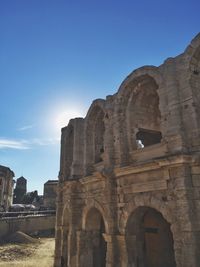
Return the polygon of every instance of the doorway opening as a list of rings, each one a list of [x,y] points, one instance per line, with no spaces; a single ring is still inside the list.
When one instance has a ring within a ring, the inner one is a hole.
[[[128,255],[129,266],[133,265],[139,267],[176,267],[173,245],[173,238],[172,233],[170,229],[170,225],[164,218],[161,213],[152,208],[144,207],[140,207],[132,214],[128,220],[126,231],[126,239]]]
[[[92,208],[89,212],[87,216],[86,223],[86,228],[88,239],[88,245],[87,249],[89,250],[87,254],[90,258],[89,260],[85,260],[88,262],[88,267],[106,267],[106,257],[107,245],[105,240],[104,239],[103,235],[105,232],[105,226],[104,222],[103,217],[99,211],[96,208]]]

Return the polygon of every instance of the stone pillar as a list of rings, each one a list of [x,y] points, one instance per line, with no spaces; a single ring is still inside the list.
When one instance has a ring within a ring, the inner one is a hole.
[[[61,267],[68,267],[67,262],[68,264],[68,230],[64,225],[62,228],[62,243],[61,248],[62,252],[61,254],[63,266]]]
[[[65,180],[66,179],[65,166],[66,150],[66,139],[67,127],[63,127],[65,128],[62,128],[61,137],[61,142],[60,159],[60,164],[59,179],[61,182]]]
[[[74,121],[74,139],[73,156],[73,160],[71,173],[71,177],[74,179],[80,178],[83,174],[83,162],[84,152],[83,154],[84,148],[84,119],[82,118],[76,118]]]
[[[55,248],[54,263],[54,267],[60,267],[61,263],[61,255],[62,251],[61,250],[61,242],[62,244],[61,240],[62,236],[61,231],[61,227],[58,228],[58,226],[55,233]]]
[[[69,244],[68,251],[68,266],[75,266],[73,267],[77,266],[77,262],[76,264],[77,258],[77,240],[76,231],[74,227],[72,225],[71,228],[69,232],[68,239],[68,246]]]
[[[123,267],[127,267],[128,265],[128,255],[126,246],[126,242],[125,235],[117,235],[116,237],[117,239],[119,251],[119,259],[120,265],[118,266]]]
[[[115,104],[114,123],[113,131],[114,135],[114,139],[115,143],[114,142],[115,154],[115,160],[116,164],[122,166],[126,165],[129,161],[129,149],[127,136],[126,113],[125,108],[127,104],[125,100],[121,98],[120,98],[116,100]]]
[[[199,118],[200,114],[200,95],[199,91],[200,81],[200,77],[199,73],[195,73],[196,68],[198,68],[197,58],[193,58],[190,62],[190,66],[188,66],[187,59],[185,62],[181,57],[177,64],[178,72],[178,79],[180,84],[181,92],[181,96],[180,94],[182,106],[182,114],[185,131],[187,138],[187,142],[190,147],[191,151],[198,151],[200,146],[200,122]]]
[[[120,267],[120,260],[118,248],[118,242],[117,237],[116,235],[108,234],[103,234],[104,240],[106,241],[107,245],[106,263],[106,267]]]
[[[180,103],[179,88],[179,84],[177,80],[176,65],[174,59],[169,58],[171,59],[166,60],[164,66],[165,86],[165,90],[167,90],[168,106],[168,113],[165,118],[166,122],[167,131],[166,132],[166,139],[168,143],[168,147],[170,152],[181,152],[186,150],[186,144],[183,126],[182,109]]]
[[[191,172],[197,171],[196,167],[194,169],[189,166],[189,164],[183,164],[182,166],[178,166],[170,169],[170,174],[171,180],[173,177],[174,189],[174,193],[176,196],[176,225],[179,226],[172,225],[172,229],[174,240],[175,258],[177,267],[189,267],[187,266],[197,267],[199,266],[200,258],[199,248],[200,246],[200,237],[199,233],[200,229],[199,217],[200,207],[198,210],[199,204],[199,192],[196,191],[192,184],[192,177]],[[200,173],[200,166],[199,171]]]
[[[60,267],[61,261],[61,257],[62,251],[61,247],[62,241],[62,214],[63,212],[62,191],[58,188],[57,204],[56,217],[55,235],[55,252],[54,263],[54,267]]]
[[[107,96],[106,101],[107,101],[106,112],[105,116],[104,117],[105,132],[104,135],[104,144],[103,163],[105,168],[110,168],[115,162],[114,143],[113,124],[114,119],[113,118],[113,99],[111,96]]]

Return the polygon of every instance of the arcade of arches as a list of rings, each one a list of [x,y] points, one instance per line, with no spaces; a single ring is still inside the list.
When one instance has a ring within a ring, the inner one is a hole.
[[[67,126],[62,129],[61,146],[61,155],[57,203],[56,242],[54,267],[198,267],[200,260],[200,118],[200,34],[193,39],[191,43],[182,54],[174,58],[169,58],[160,67],[146,66],[133,71],[122,83],[117,93],[104,99],[98,99],[93,102],[85,118],[72,119]]]

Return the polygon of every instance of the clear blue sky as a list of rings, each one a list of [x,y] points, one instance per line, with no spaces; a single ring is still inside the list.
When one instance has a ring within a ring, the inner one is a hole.
[[[59,171],[60,135],[60,128],[67,124],[69,117],[84,116],[92,101],[96,98],[105,98],[106,95],[115,93],[123,79],[134,69],[144,65],[159,65],[168,57],[175,56],[182,53],[191,40],[200,30],[200,0],[158,0],[114,0],[72,0],[0,0],[0,90],[1,100],[0,123],[0,164],[8,166],[15,172],[16,179],[22,175],[28,179],[28,190],[38,190],[41,194],[43,190],[43,183],[49,179],[56,179]]]

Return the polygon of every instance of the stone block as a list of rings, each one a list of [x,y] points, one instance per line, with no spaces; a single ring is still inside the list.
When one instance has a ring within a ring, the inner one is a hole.
[[[192,177],[193,186],[196,187],[200,187],[200,174],[193,174]]]

